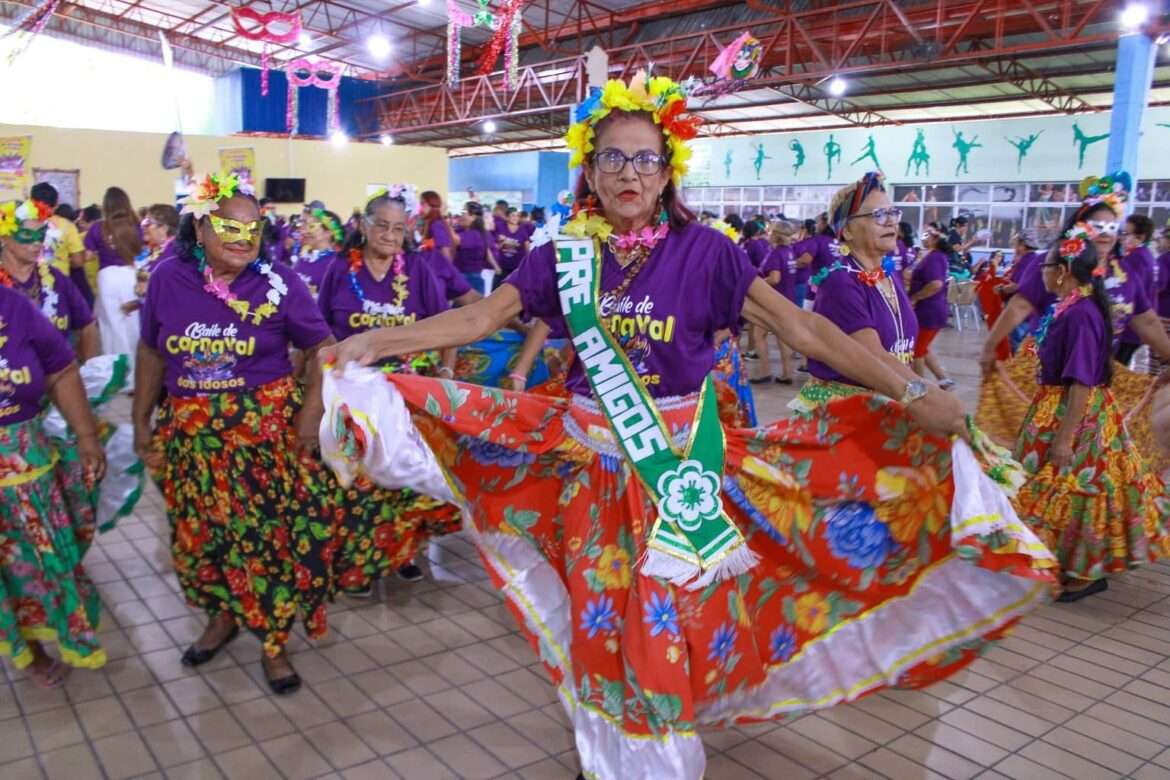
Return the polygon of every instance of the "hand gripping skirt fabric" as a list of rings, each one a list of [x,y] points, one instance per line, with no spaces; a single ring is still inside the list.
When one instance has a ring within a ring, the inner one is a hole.
[[[466,515],[465,527],[484,558],[488,570],[552,677],[574,725],[578,750],[586,776],[611,780],[698,780],[706,765],[698,728],[794,716],[866,695],[887,686],[922,686],[953,673],[1050,595],[1055,561],[1013,513],[1006,497],[982,473],[965,445],[956,445],[921,433],[897,406],[860,396],[830,404],[817,419],[785,421],[759,430],[729,430],[724,486],[727,510],[761,560],[750,572],[700,590],[687,590],[637,572],[656,510],[611,439],[606,421],[592,401],[547,398],[418,377],[390,376],[395,391],[385,403],[370,400],[370,392],[338,393],[376,416],[401,396]],[[660,410],[679,443],[686,438],[697,399],[660,399]],[[326,416],[337,407],[326,384]],[[370,425],[360,433],[367,446],[375,432]]]
[[[1121,407],[1107,388],[1093,388],[1073,446],[1074,460],[1068,468],[1057,472],[1048,461],[1048,451],[1065,412],[1064,387],[1040,386],[1023,424],[1015,454],[1031,476],[1014,500],[1019,514],[1056,555],[1066,580],[1094,580],[1170,555],[1170,490],[1150,469],[1126,431]]]
[[[17,668],[23,668],[34,660],[28,641],[56,642],[61,661],[78,668],[100,668],[107,659],[99,644],[97,632],[101,610],[99,595],[81,563],[97,532],[111,529],[120,518],[131,512],[140,496],[144,475],[141,463],[134,454],[129,427],[100,424],[100,434],[107,452],[107,474],[99,486],[87,487],[76,444],[61,414],[51,406],[42,416],[20,423],[0,427],[0,655],[10,656]],[[81,368],[82,379],[90,405],[97,411],[124,387],[127,367],[125,356],[105,356],[93,359]]]
[[[724,341],[716,351],[713,377],[720,391],[721,418],[726,426],[745,428],[754,427],[758,424],[752,389],[749,380],[749,375],[744,365],[737,337],[733,336]],[[724,411],[731,411],[724,396],[723,387],[730,388],[735,394],[737,408],[733,417],[729,417]]]

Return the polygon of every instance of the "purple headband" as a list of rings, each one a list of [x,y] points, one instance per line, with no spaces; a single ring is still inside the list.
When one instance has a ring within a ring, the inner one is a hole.
[[[873,171],[865,174],[855,185],[852,195],[844,199],[834,210],[830,223],[835,235],[840,239],[845,225],[849,218],[857,213],[865,199],[876,190],[884,191],[884,176],[881,172]]]

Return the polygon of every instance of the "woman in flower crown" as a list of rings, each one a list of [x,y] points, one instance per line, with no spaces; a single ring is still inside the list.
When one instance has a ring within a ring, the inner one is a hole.
[[[321,312],[337,339],[379,328],[399,327],[439,314],[449,308],[444,288],[423,258],[408,247],[408,218],[404,201],[382,194],[368,200],[357,229],[342,248],[346,262],[335,262],[322,279],[318,301]],[[367,516],[360,513],[340,530],[343,541],[334,561],[339,589],[357,595],[369,595],[374,580],[396,572],[401,579],[411,582],[423,579],[423,573],[413,560],[428,538],[460,530],[459,509],[410,490],[376,490],[369,498],[380,510]],[[449,379],[454,377],[455,349],[445,350],[438,375]],[[408,363],[396,362],[386,370],[417,370]],[[369,484],[358,484],[357,493],[371,493]]]
[[[21,203],[11,202],[0,204],[0,287],[10,288],[28,298],[34,305],[72,344],[78,360],[83,363],[98,354],[100,347],[96,323],[90,308],[70,278],[46,261],[41,261],[42,246],[48,226],[45,210],[32,201]]]
[[[71,667],[99,669],[106,661],[97,636],[101,605],[98,593],[81,562],[97,530],[97,484],[104,476],[106,464],[96,420],[88,404],[74,354],[61,330],[20,290],[0,285],[0,656],[7,656],[39,686],[58,687]],[[16,246],[35,258],[44,237],[44,220],[35,212],[7,204],[0,212],[0,231],[8,258]],[[44,412],[50,402],[63,414],[74,438],[70,447],[49,435]],[[59,659],[53,659],[44,646],[56,642]],[[54,285],[66,278],[54,269]]]
[[[1030,476],[1015,500],[1020,513],[1060,561],[1064,590],[1059,601],[1073,602],[1108,589],[1106,577],[1170,554],[1170,495],[1162,481],[1151,472],[1126,431],[1123,411],[1108,388],[1113,375],[1111,304],[1099,266],[1092,228],[1080,223],[1065,234],[1062,241],[1039,264],[1045,287],[1058,301],[1045,317],[1036,334],[1040,366],[1038,390],[1022,426],[1015,454]]]
[[[338,249],[346,238],[338,215],[333,212],[323,209],[314,208],[309,211],[309,217],[302,226],[303,246],[293,269],[308,288],[313,297],[317,298],[321,284],[338,253]]]
[[[336,481],[313,454],[321,411],[314,353],[334,339],[307,289],[289,266],[258,260],[263,225],[255,197],[232,175],[210,176],[185,200],[174,260],[162,264],[151,276],[143,308],[133,409],[136,448],[159,480],[172,526],[174,567],[188,603],[208,613],[205,632],[182,654],[182,664],[194,667],[208,662],[245,627],[263,642],[263,671],[274,693],[289,694],[301,686],[285,650],[294,620],[301,615],[311,638],[326,632],[326,602],[333,588],[331,562],[337,546],[335,527],[339,497]],[[308,357],[308,389],[304,398],[292,375],[290,348],[302,349]],[[156,423],[151,418],[165,384],[166,397]]]
[[[1057,301],[1044,285],[1039,262],[1034,264],[1022,274],[1018,290],[988,334],[980,360],[983,376],[977,420],[981,428],[1002,444],[1015,442],[1037,387],[1038,355],[1034,337],[1025,340],[1012,358],[1004,363],[996,361],[996,345],[1033,314],[1044,315]],[[1116,248],[1129,182],[1128,174],[1121,173],[1099,179],[1091,177],[1081,182],[1082,206],[1071,214],[1061,229],[1061,236],[1081,223],[1090,229],[1098,260],[1097,272],[1101,274],[1112,305],[1111,320],[1116,337],[1129,324],[1157,357],[1170,362],[1170,339],[1153,309],[1144,288],[1121,266]],[[1153,440],[1147,410],[1153,378],[1131,372],[1120,364],[1115,366],[1111,388],[1121,407],[1128,410],[1127,426],[1134,443],[1157,474],[1163,473],[1170,461]]]
[[[580,106],[567,141],[597,210],[582,210],[567,228],[570,237],[534,250],[504,284],[484,301],[400,328],[367,331],[321,353],[343,373],[330,375],[329,410],[377,402],[345,390],[355,364],[456,344],[491,333],[522,310],[567,329],[577,348],[568,401],[393,374],[388,387],[400,393],[466,515],[465,527],[554,679],[572,720],[584,773],[592,778],[698,780],[706,765],[697,727],[786,717],[855,698],[892,682],[919,684],[947,675],[972,657],[970,653],[1044,599],[1051,583],[1027,551],[988,552],[975,534],[963,538],[972,566],[951,545],[950,498],[972,499],[951,477],[948,435],[966,431],[961,404],[949,394],[926,386],[817,315],[799,310],[764,282],[734,241],[697,223],[678,193],[696,128],[681,86],[667,79],[638,77],[629,85],[612,80]],[[720,425],[711,380],[715,332],[733,327],[742,314],[807,354],[900,401],[873,410],[867,396],[834,402],[818,424],[790,420],[756,431]],[[929,457],[941,467],[919,481],[914,467]],[[966,508],[985,515],[995,509],[982,503]]]

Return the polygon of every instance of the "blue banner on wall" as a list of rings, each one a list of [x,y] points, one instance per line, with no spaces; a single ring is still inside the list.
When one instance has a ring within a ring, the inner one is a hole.
[[[241,80],[243,132],[286,133],[286,111],[289,85],[285,73],[274,68],[268,74],[269,89],[266,97],[261,94],[261,70],[243,67],[240,71]],[[381,91],[377,82],[346,77],[342,77],[339,87],[339,110],[341,129],[352,138],[377,132],[377,119],[373,103],[357,102],[375,96]],[[316,87],[300,87],[298,94],[298,135],[326,137],[329,92]]]

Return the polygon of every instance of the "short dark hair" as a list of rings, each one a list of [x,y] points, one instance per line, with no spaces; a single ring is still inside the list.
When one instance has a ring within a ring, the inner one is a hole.
[[[63,203],[58,205],[54,211],[55,215],[72,222],[76,220],[77,216],[77,211],[72,205]]]
[[[1142,239],[1142,243],[1147,243],[1152,239],[1154,232],[1154,223],[1148,216],[1140,214],[1131,214],[1126,219],[1126,221]]]
[[[95,204],[91,204],[83,209],[80,216],[92,223],[102,218],[102,213],[100,207]]]
[[[40,182],[33,185],[30,191],[30,198],[43,203],[50,207],[57,207],[59,195],[56,188],[46,182]]]

